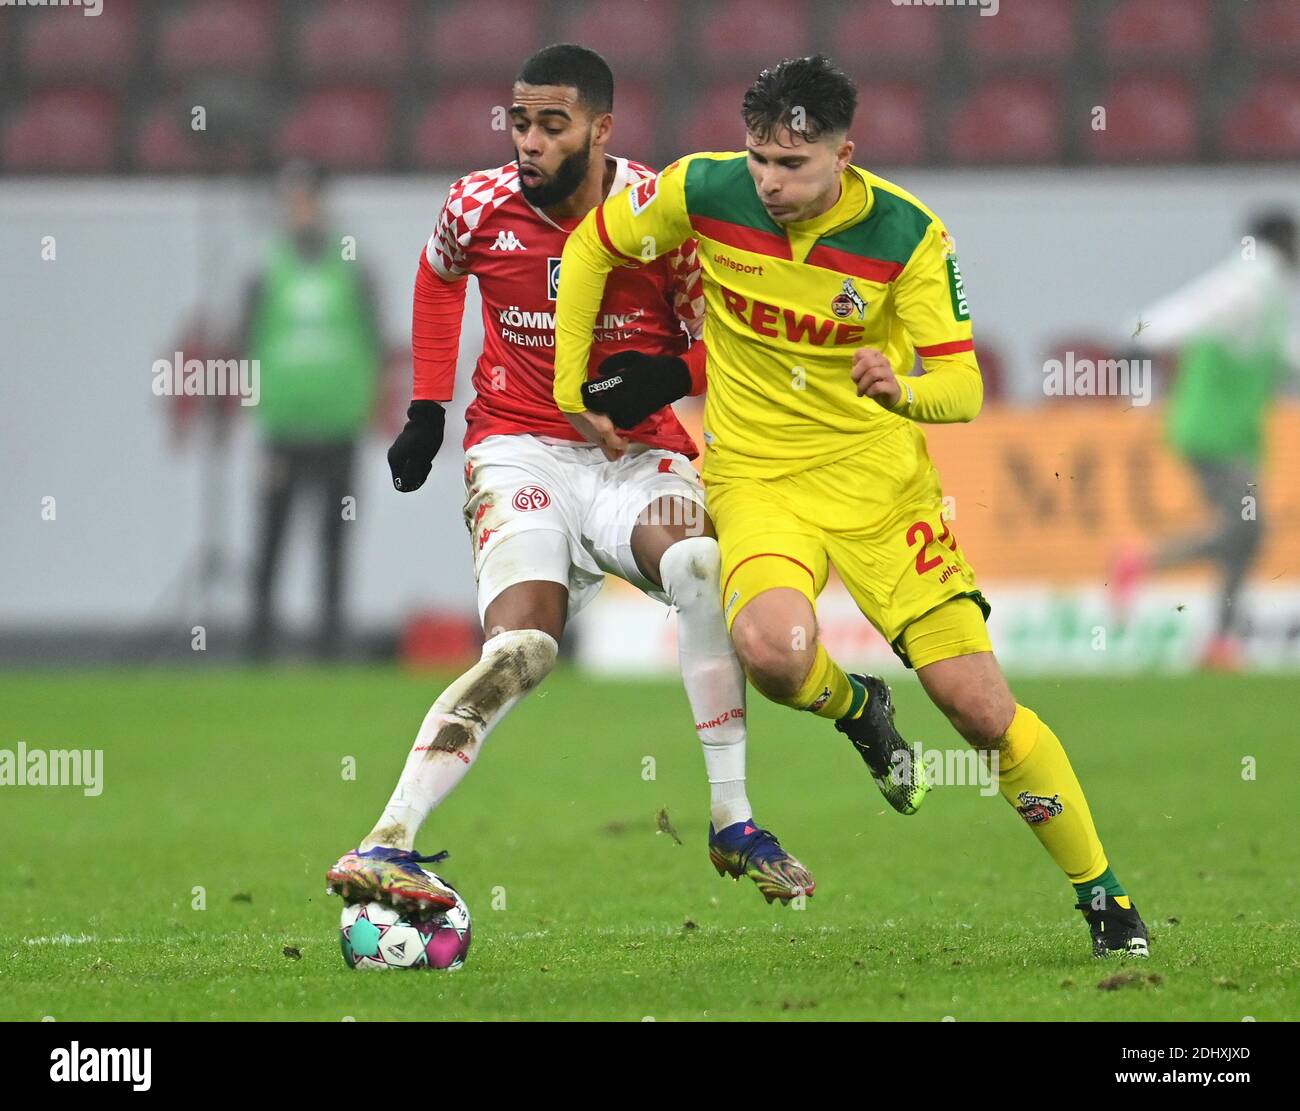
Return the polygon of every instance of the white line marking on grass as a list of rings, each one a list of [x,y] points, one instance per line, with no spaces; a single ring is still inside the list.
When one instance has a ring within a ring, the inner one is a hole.
[[[499,941],[513,942],[539,940],[554,937],[563,938],[567,935],[579,933],[588,937],[624,937],[631,938],[655,936],[669,938],[680,936],[684,927],[680,925],[655,925],[651,926],[610,926],[591,929],[579,926],[571,926],[515,932],[505,931],[483,936]],[[774,931],[787,931],[802,936],[811,934],[830,935],[849,933],[847,928],[835,925],[821,925],[810,929],[800,925],[776,921],[771,924]],[[733,933],[745,930],[747,926],[717,925],[706,925],[698,928],[721,934]]]
[[[100,937],[95,935],[80,934],[76,935],[66,934],[25,938],[22,943],[30,946],[47,945],[66,945],[100,943],[147,943],[154,946],[178,947],[216,941],[243,941],[298,945],[321,941],[321,935],[285,935],[269,932],[224,931],[213,933],[196,932],[188,934],[159,938],[149,935]]]

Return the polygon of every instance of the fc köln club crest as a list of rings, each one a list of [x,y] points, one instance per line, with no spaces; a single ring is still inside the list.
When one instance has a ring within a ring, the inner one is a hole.
[[[1058,795],[1049,796],[1037,795],[1022,790],[1018,795],[1018,803],[1016,809],[1027,823],[1033,825],[1044,823],[1061,814],[1064,808]]]
[[[866,302],[855,288],[852,279],[845,279],[840,293],[835,296],[831,303],[831,309],[835,316],[842,319],[850,317],[855,311],[859,320],[865,319]]]

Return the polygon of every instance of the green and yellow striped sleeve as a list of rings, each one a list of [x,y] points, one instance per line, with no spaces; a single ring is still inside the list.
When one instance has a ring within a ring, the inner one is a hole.
[[[983,396],[982,380],[974,351],[973,335],[965,289],[952,238],[937,217],[930,225],[896,281],[894,293],[898,315],[921,360],[926,374],[918,377],[899,377],[903,395],[892,411],[923,423],[948,423],[970,421],[980,412]]]
[[[657,176],[625,190],[591,211],[567,239],[562,258],[556,303],[554,396],[560,411],[574,413],[585,410],[580,390],[586,379],[592,335],[609,272],[617,265],[643,265],[675,248],[692,235],[684,194],[685,160],[678,160]]]

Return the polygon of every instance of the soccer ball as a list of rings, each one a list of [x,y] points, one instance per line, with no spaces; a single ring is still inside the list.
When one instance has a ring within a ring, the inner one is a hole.
[[[458,893],[456,905],[442,912],[419,916],[376,902],[349,904],[342,912],[340,927],[340,943],[344,961],[349,968],[372,970],[395,969],[458,969],[464,964],[471,940],[470,910]],[[435,877],[441,885],[448,886],[445,880]]]

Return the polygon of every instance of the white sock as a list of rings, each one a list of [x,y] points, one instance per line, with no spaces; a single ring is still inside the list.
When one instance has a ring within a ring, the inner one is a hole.
[[[538,630],[505,631],[485,642],[480,661],[445,689],[427,714],[397,784],[378,824],[359,846],[363,850],[380,845],[409,850],[429,813],[452,791],[472,766],[486,737],[526,693],[538,685],[554,666],[559,648],[552,636]]]
[[[711,820],[716,830],[753,817],[745,789],[745,761],[746,741],[744,673],[730,642],[720,603],[720,548],[714,537],[692,537],[670,545],[660,561],[660,578],[677,612],[679,657],[684,688],[695,716],[697,733],[702,743],[710,787]]]

